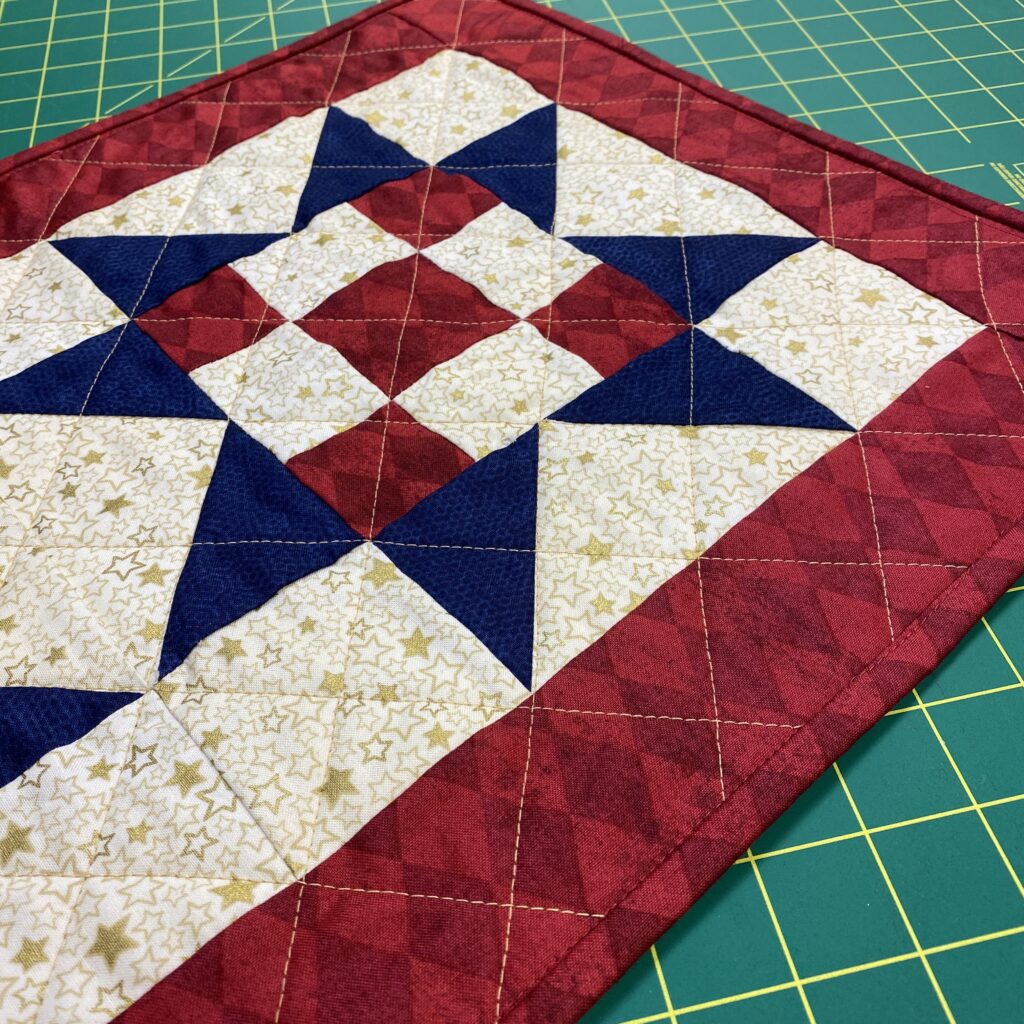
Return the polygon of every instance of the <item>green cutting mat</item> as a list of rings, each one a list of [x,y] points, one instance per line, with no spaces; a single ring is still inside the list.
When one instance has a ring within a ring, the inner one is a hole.
[[[806,793],[588,1015],[585,1024],[693,1021],[697,1024],[931,1024],[1008,1024],[1024,1020],[1024,585],[1011,590],[935,673]],[[661,57],[812,124],[1009,205],[1020,206],[1024,193],[1024,0],[549,0],[554,6],[624,36]],[[286,43],[367,6],[363,0],[0,0],[0,154],[14,151],[188,84]]]

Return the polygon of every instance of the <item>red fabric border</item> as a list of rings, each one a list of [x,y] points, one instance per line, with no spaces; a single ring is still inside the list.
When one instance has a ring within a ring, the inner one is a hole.
[[[453,43],[514,68],[541,90],[757,193],[815,233],[894,271],[991,327],[938,365],[874,422],[780,491],[571,664],[528,702],[460,746],[304,880],[240,919],[122,1015],[125,1022],[305,1022],[317,1020],[567,1022],[575,1019],[801,790],[934,666],[1018,573],[1024,560],[1024,365],[1018,340],[1024,315],[1024,217],[789,120],[665,64],[605,33],[522,0],[389,0],[307,40],[176,94],[0,163],[0,255],[16,250],[62,222],[217,152],[289,115],[336,97],[344,39],[360,36],[340,87],[362,89]],[[208,92],[225,115],[215,123],[201,110]]]

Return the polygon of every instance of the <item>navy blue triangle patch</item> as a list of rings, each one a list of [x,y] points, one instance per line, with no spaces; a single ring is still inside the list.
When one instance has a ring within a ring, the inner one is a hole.
[[[696,323],[706,319],[727,299],[783,259],[816,243],[816,238],[746,235],[712,235],[685,237],[611,236],[569,237],[565,239],[578,248],[642,282],[667,302],[680,315]]]
[[[122,327],[116,327],[108,331],[81,342],[60,353],[51,356],[0,382],[0,411],[7,413],[80,415],[91,387],[122,331]]]
[[[11,413],[73,415],[96,415],[224,419],[224,414],[188,376],[182,372],[154,341],[132,322],[87,340],[42,361],[14,376],[0,382],[0,411]]]
[[[557,144],[556,106],[551,104],[524,116],[507,127],[482,138],[447,158],[437,165],[444,170],[468,176],[493,193],[509,206],[526,215],[542,230],[551,232],[555,213]]]
[[[378,134],[363,120],[353,117],[336,107],[331,107],[328,111],[315,154],[312,168],[299,203],[293,231],[303,230],[318,213],[364,194],[383,182],[404,178],[427,165],[414,157],[400,146]]]
[[[61,239],[51,243],[81,270],[128,315],[138,315],[157,305],[174,292],[205,277],[212,269],[262,250],[285,235],[281,234],[209,234],[204,235],[148,236],[109,236]]]
[[[531,686],[532,668],[538,431],[534,428],[511,445],[483,458],[382,531],[376,540],[394,563],[480,639],[526,687]]]
[[[617,373],[592,387],[551,417],[556,420],[584,423],[675,424],[742,424],[852,430],[850,426],[824,405],[746,356],[729,350],[699,330],[693,329],[679,335],[659,347],[637,357]],[[693,407],[691,412],[691,366],[693,377]]]
[[[76,741],[117,710],[137,699],[141,694],[132,692],[80,690],[54,687],[13,686],[0,688],[0,786],[6,785],[53,749]]]
[[[284,586],[332,563],[363,541],[323,500],[306,487],[269,451],[229,421],[215,470],[200,513],[191,549],[176,590],[168,620],[158,675],[162,677],[178,666],[200,640],[266,602]]]

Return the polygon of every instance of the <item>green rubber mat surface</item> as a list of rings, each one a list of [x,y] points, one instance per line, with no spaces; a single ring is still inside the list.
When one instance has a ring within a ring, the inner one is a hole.
[[[590,1013],[585,1024],[691,1021],[703,1024],[931,1024],[1013,1024],[1024,1016],[1024,585],[1013,588],[930,677],[804,795]],[[550,0],[551,5],[627,38],[664,59],[816,126],[1011,206],[1024,203],[1024,1],[1010,0]],[[177,89],[294,40],[367,6],[361,0],[0,0],[0,154],[8,153]]]

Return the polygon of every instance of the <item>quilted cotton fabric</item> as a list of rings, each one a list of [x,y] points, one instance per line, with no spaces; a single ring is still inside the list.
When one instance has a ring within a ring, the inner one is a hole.
[[[839,752],[934,665],[1024,563],[1022,219],[769,114],[565,19],[509,0],[397,0],[244,69],[0,164],[0,1017],[12,1021],[97,1022],[572,1021]]]

